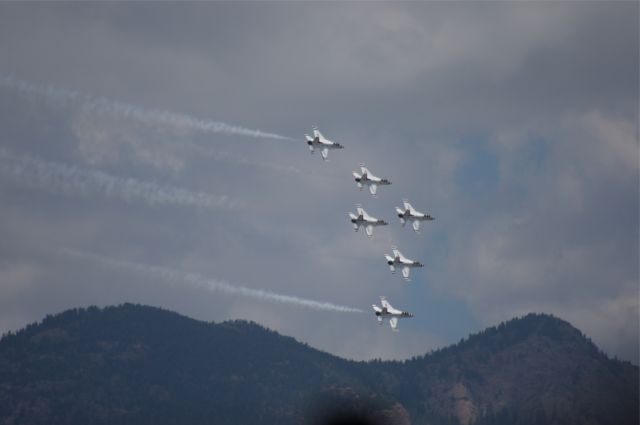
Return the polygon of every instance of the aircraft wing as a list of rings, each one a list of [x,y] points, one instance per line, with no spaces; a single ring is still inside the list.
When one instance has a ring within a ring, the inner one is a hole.
[[[375,312],[380,312],[383,310],[380,307],[374,304],[372,304],[372,307]]]
[[[420,220],[414,220],[412,225],[413,229],[416,233],[419,233],[420,229]]]
[[[322,149],[321,154],[323,159],[326,160],[328,156],[328,150],[329,152],[328,147],[327,149],[326,147]]]
[[[389,321],[390,325],[393,330],[397,330],[398,318],[394,317],[393,317],[389,319]]]
[[[376,195],[377,189],[377,185],[373,183],[369,185],[369,189],[371,194],[374,195]]]
[[[408,266],[404,266],[402,270],[402,275],[404,279],[408,280],[410,277],[410,269]]]
[[[373,226],[370,224],[368,224],[365,229],[367,236],[371,237],[373,233]]]
[[[380,297],[381,303],[383,308],[386,308],[388,311],[393,309],[393,308],[389,302],[384,297]]]

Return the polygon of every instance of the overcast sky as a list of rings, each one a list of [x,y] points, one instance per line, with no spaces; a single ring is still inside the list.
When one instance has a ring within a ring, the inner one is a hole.
[[[10,331],[67,308],[132,302],[160,306],[202,320],[249,319],[340,356],[357,359],[410,357],[456,342],[469,334],[527,312],[548,312],[571,322],[611,355],[638,363],[638,234],[639,152],[638,129],[638,2],[271,3],[0,3],[0,332]],[[416,317],[400,322],[400,333],[378,325],[369,308],[381,294]],[[424,265],[408,284],[390,273],[383,258],[393,244]],[[404,198],[436,217],[417,235],[400,225],[392,210]],[[309,153],[302,136],[314,125],[347,148],[332,152],[327,163]],[[373,239],[352,231],[346,214],[358,204],[391,225],[376,229]],[[380,188],[378,199],[358,190],[350,174],[362,162],[393,185]]]

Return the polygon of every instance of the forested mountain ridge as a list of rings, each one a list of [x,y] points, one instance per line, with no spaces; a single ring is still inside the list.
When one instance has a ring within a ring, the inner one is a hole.
[[[74,309],[44,319],[0,340],[0,424],[195,424],[340,423],[348,418],[350,423],[433,424],[638,424],[638,367],[608,358],[591,341],[566,322],[548,315],[531,314],[480,332],[455,345],[404,362],[354,362],[335,357],[253,323],[238,321],[216,324],[201,322],[154,307],[126,304],[118,307]]]

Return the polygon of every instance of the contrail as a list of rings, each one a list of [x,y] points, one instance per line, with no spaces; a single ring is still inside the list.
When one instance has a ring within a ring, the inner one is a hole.
[[[109,198],[116,198],[129,202],[139,200],[151,206],[162,205],[176,205],[212,209],[234,209],[238,204],[226,196],[214,196],[206,193],[190,191],[186,189],[170,186],[163,186],[153,182],[142,181],[134,178],[126,178],[114,176],[100,171],[84,169],[60,163],[45,161],[38,158],[27,156],[17,156],[10,153],[5,149],[0,149],[0,174],[30,188],[42,189],[55,193],[84,196],[103,196]]]
[[[186,284],[195,288],[205,289],[214,292],[220,292],[232,295],[239,295],[267,301],[277,302],[316,310],[346,313],[363,313],[363,310],[331,303],[311,300],[294,296],[278,294],[270,291],[232,285],[224,281],[206,277],[200,274],[184,272],[164,267],[149,265],[114,259],[95,254],[66,249],[67,254],[89,259],[115,268],[133,271],[163,280],[173,284]]]
[[[195,150],[210,157],[216,161],[224,162],[256,168],[280,173],[302,175],[303,171],[296,167],[290,165],[286,166],[272,162],[260,161],[254,161],[233,153],[206,148],[198,145],[192,145]]]
[[[95,97],[76,91],[38,84],[18,79],[11,76],[0,75],[0,85],[7,87],[32,95],[37,95],[45,97],[62,104],[73,103],[80,103],[84,110],[111,114],[112,115],[125,117],[146,124],[158,124],[168,126],[180,130],[190,129],[205,132],[218,133],[279,140],[296,140],[290,137],[280,135],[228,124],[227,123],[197,118],[188,115],[153,109],[147,109],[128,103],[112,100],[102,97]]]

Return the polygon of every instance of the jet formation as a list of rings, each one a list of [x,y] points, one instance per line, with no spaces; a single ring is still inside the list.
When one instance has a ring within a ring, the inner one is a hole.
[[[403,199],[403,207],[394,207],[403,228],[410,221],[415,234],[419,234],[421,222],[435,220],[431,215],[416,210],[407,199]],[[409,282],[411,269],[425,267],[422,263],[406,257],[393,245],[392,250],[393,255],[385,254],[385,259],[391,271],[394,275],[397,269],[401,269],[401,273],[404,280]],[[367,187],[371,195],[376,199],[379,186],[391,185],[391,180],[379,177],[370,172],[364,164],[360,164],[360,172],[353,171],[352,173],[358,188],[362,190]],[[386,221],[369,215],[360,204],[356,204],[356,214],[349,212],[349,218],[356,233],[363,227],[368,237],[372,238],[374,227],[388,225]],[[383,319],[388,319],[392,329],[397,332],[398,319],[414,317],[410,313],[393,308],[386,298],[380,296],[381,306],[371,305],[379,323],[382,324]],[[313,131],[314,138],[305,133],[306,142],[312,154],[319,148],[323,160],[327,160],[329,150],[344,149],[343,145],[325,138],[315,125]]]

